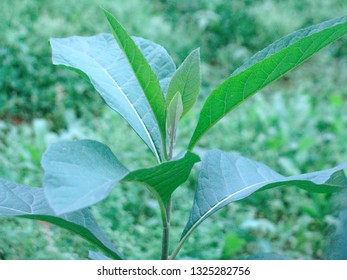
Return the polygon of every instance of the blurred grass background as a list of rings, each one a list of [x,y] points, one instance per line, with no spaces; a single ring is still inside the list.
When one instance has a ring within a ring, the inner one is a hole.
[[[94,89],[75,73],[51,64],[51,52],[47,41],[51,37],[63,37],[75,35],[91,35],[109,31],[99,5],[111,11],[131,34],[147,38],[164,46],[179,65],[192,49],[201,47],[202,73],[202,89],[198,104],[182,121],[179,128],[178,150],[184,149],[195,126],[202,103],[210,91],[253,54],[277,39],[297,29],[346,14],[347,8],[344,0],[328,0],[318,3],[314,0],[247,0],[243,1],[211,0],[174,1],[164,0],[112,0],[55,1],[37,0],[0,1],[0,177],[31,186],[40,186],[42,175],[39,158],[50,143],[64,139],[94,139],[108,144],[121,161],[130,169],[149,165],[155,163],[146,147],[125,122],[105,105]],[[302,66],[256,95],[225,118],[199,142],[199,149],[219,148],[228,151],[236,151],[255,160],[261,161],[283,174],[290,175],[327,168],[347,160],[347,62],[347,39],[344,38],[325,49]],[[178,258],[215,259],[243,258],[259,252],[274,252],[298,259],[324,259],[329,246],[327,235],[337,226],[337,215],[330,196],[309,194],[296,189],[280,189],[258,193],[245,200],[228,206],[203,223],[188,240]],[[116,187],[109,198],[92,208],[101,226],[123,254],[132,259],[158,258],[160,253],[161,225],[157,203],[142,185],[124,184]],[[91,246],[86,242],[57,227],[34,221],[0,217],[0,259],[85,259]],[[194,170],[190,180],[175,192],[173,199],[172,242],[176,244],[189,215],[198,171]]]

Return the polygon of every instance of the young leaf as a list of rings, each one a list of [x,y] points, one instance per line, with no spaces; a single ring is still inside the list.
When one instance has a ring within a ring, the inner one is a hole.
[[[212,151],[207,152],[202,160],[202,165],[198,180],[198,184],[195,195],[194,203],[189,220],[183,232],[180,243],[182,243],[199,224],[218,210],[230,203],[245,198],[261,188],[270,188],[282,186],[286,187],[295,186],[312,192],[327,193],[337,191],[347,187],[347,178],[342,170],[347,164],[340,164],[339,166],[326,170],[295,176],[286,177],[277,173],[265,165],[238,155],[224,152],[217,150]]]
[[[200,162],[200,158],[195,154],[188,151],[184,156],[178,159],[175,159],[150,168],[141,169],[131,172],[124,177],[122,181],[135,181],[143,183],[147,185],[156,195],[165,206],[169,198],[176,188],[185,182],[188,178],[192,168],[196,162]]]
[[[158,125],[149,103],[139,83],[136,79],[130,64],[127,60],[111,34],[100,34],[100,35],[89,37],[81,37],[77,36],[61,39],[51,39],[52,55],[53,64],[65,66],[74,71],[82,75],[86,80],[90,81],[103,98],[109,107],[119,113],[132,127],[135,131],[143,140],[151,150],[158,160],[163,157],[163,145]],[[153,70],[159,79],[162,89],[166,90],[169,81],[175,70],[175,64],[164,48],[148,40],[141,38],[133,37],[134,41],[148,61]]]
[[[197,99],[200,89],[201,80],[200,73],[200,49],[195,49],[197,50],[192,51],[182,64],[177,70],[171,80],[169,84],[168,91],[166,97],[167,104],[169,104],[176,94],[178,92],[180,92],[182,96],[183,108],[183,112],[182,116],[186,114],[193,106]]]
[[[258,91],[296,67],[324,47],[345,35],[347,32],[347,16],[344,17],[333,19],[311,27],[297,31],[275,42],[252,58],[213,91],[207,99],[201,111],[197,126],[189,144],[191,150],[203,134],[231,110]]]
[[[114,247],[111,242],[107,239],[98,226],[94,218],[88,209],[84,209],[79,211],[63,215],[57,216],[50,207],[47,202],[42,188],[34,188],[16,184],[0,178],[0,216],[15,216],[32,219],[44,221],[54,224],[73,232],[77,234],[86,240],[92,243],[109,255],[115,259],[121,259],[121,255]]]
[[[104,13],[110,26],[115,39],[127,58],[136,77],[151,107],[160,130],[164,155],[166,152],[166,105],[163,93],[160,87],[157,77],[141,52],[129,35],[112,14],[105,10]]]
[[[45,172],[43,182],[45,192],[48,202],[57,214],[67,213],[88,207],[100,201],[108,196],[112,189],[125,175],[128,171],[118,160],[107,146],[98,142],[89,140],[80,140],[82,141],[59,142],[50,146],[44,154],[42,158],[42,165]]]
[[[177,92],[173,98],[172,99],[168,106],[167,115],[166,125],[167,135],[169,139],[169,148],[171,154],[171,152],[173,147],[174,147],[177,129],[180,118],[182,116],[183,110],[182,100],[180,92]],[[172,155],[169,155],[170,159]]]

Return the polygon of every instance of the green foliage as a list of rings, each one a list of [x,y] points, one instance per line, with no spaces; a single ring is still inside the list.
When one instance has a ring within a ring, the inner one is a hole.
[[[154,116],[153,122],[158,125],[161,137],[161,146],[156,147],[159,152],[158,161],[163,160],[166,156],[166,104],[163,92],[160,87],[158,79],[148,62],[142,53],[131,38],[115,18],[109,12],[105,11],[104,12],[111,28],[113,34],[129,63],[138,82],[141,87],[149,105],[150,105],[151,111]],[[149,131],[151,135],[154,127],[150,127]],[[166,79],[170,78],[170,72],[169,75]],[[161,63],[165,63],[163,60]],[[145,113],[148,114],[147,110]]]
[[[174,147],[175,145],[176,134],[179,122],[180,119],[183,113],[183,110],[182,97],[179,91],[176,92],[176,93],[168,104],[167,109],[167,115],[166,126],[169,144],[169,147]],[[168,156],[172,157],[172,154]]]
[[[207,152],[202,161],[202,165],[199,177],[192,211],[188,222],[183,232],[181,239],[182,245],[185,240],[198,225],[214,213],[229,203],[243,199],[262,188],[267,189],[277,187],[283,187],[296,186],[311,192],[326,193],[337,191],[346,186],[346,178],[342,170],[347,165],[341,165],[331,169],[318,172],[314,172],[297,176],[285,177],[277,173],[265,165],[259,163],[237,155],[227,153],[217,150]]]
[[[165,206],[175,189],[181,185],[186,182],[195,163],[200,161],[200,158],[196,155],[188,151],[182,158],[172,160],[150,168],[136,170],[126,175],[122,180],[125,181],[135,181],[143,183],[147,185],[152,191],[156,193],[156,194],[160,203]]]
[[[54,224],[67,229],[81,236],[92,243],[96,245],[116,259],[120,259],[119,253],[108,239],[104,236],[90,212],[86,209],[68,214],[65,215],[55,216],[46,199],[42,188],[32,188],[20,185],[1,179],[0,180],[0,191],[2,199],[0,207],[0,214],[3,216],[16,216],[44,221]]]
[[[2,66],[0,70],[0,118],[15,123],[27,122],[35,118],[45,118],[53,122],[53,129],[56,131],[67,126],[65,115],[67,109],[74,111],[77,116],[92,119],[101,115],[103,104],[96,94],[92,86],[87,83],[81,83],[79,77],[65,71],[65,69],[54,67],[51,63],[51,51],[47,43],[49,39],[53,34],[57,37],[65,37],[72,34],[78,34],[83,35],[100,33],[107,29],[102,14],[99,9],[100,5],[116,11],[120,19],[125,22],[133,34],[141,32],[144,37],[161,38],[167,33],[167,26],[159,16],[153,17],[154,2],[131,0],[126,2],[119,0],[114,1],[102,0],[84,0],[74,3],[67,0],[58,1],[24,0],[15,0],[11,2],[1,0],[0,7],[1,12],[0,25],[1,29],[0,38],[0,60]],[[143,28],[148,29],[147,33],[142,32]],[[128,18],[132,18],[130,23]]]
[[[165,119],[161,121],[162,125],[164,122],[164,131],[161,127],[161,139],[164,143],[161,144],[164,146],[162,151],[156,153],[161,155],[162,157],[157,156],[157,158],[157,159],[162,160],[167,156],[168,156],[169,161],[165,162],[153,167],[152,169],[150,168],[143,169],[141,165],[139,170],[137,166],[130,174],[135,174],[133,179],[139,182],[143,182],[149,185],[149,189],[153,191],[154,190],[156,197],[161,205],[162,215],[162,220],[164,228],[171,223],[169,218],[170,214],[170,203],[166,204],[166,208],[163,212],[163,205],[168,201],[172,201],[168,198],[177,187],[178,187],[177,182],[180,184],[186,181],[189,173],[191,169],[195,162],[199,160],[197,156],[190,152],[186,153],[183,158],[175,158],[173,161],[171,158],[173,154],[173,148],[175,141],[175,136],[172,132],[176,132],[178,116],[180,115],[180,108],[184,107],[184,105],[180,105],[179,101],[183,101],[180,96],[180,93],[174,95],[175,98],[170,101],[172,102],[167,102],[167,100],[163,103],[165,106],[159,110],[168,110],[167,114],[166,111],[164,115],[168,114],[167,117],[169,117],[169,111],[172,117]],[[115,36],[120,36],[119,41],[120,45],[122,45],[122,41],[127,41],[130,45],[130,49],[124,51],[124,59],[128,59],[130,65],[133,72],[132,76],[132,80],[136,81],[137,80],[140,86],[140,92],[145,100],[154,92],[147,93],[146,95],[146,91],[147,83],[144,81],[153,81],[152,77],[156,74],[153,68],[153,72],[149,71],[141,71],[141,67],[150,67],[147,63],[143,58],[138,48],[133,42],[133,39],[130,38],[121,27],[117,25],[117,21],[113,28],[118,29],[122,32]],[[84,156],[88,159],[92,158],[99,153],[92,147],[90,151],[87,149],[81,149],[81,151],[75,160],[77,160],[77,170],[79,169],[78,165],[82,167],[81,170],[86,167],[90,167],[87,159],[86,163],[83,159],[80,163],[78,163],[80,155]],[[301,186],[309,190],[317,183],[319,184],[323,183],[323,189],[332,183],[331,178],[326,185],[325,183],[327,179],[328,180],[331,174],[329,174],[325,180],[312,183],[311,179],[316,180],[312,177],[308,178],[306,176],[304,182]],[[63,175],[64,178],[62,180],[65,182],[69,182],[68,184],[72,182],[67,180],[68,177],[66,172],[59,172],[60,168],[56,168],[56,170],[54,170],[55,164],[60,164],[60,162],[54,163],[54,159],[52,162],[51,171],[53,170],[52,178],[56,179]],[[175,181],[170,182],[168,186],[163,185],[164,180],[158,179],[158,176],[150,176],[155,173],[158,172],[157,174],[163,174],[163,176],[172,179],[172,174],[176,174],[177,178]],[[344,175],[342,171],[337,173],[339,180],[336,180],[335,175],[333,177],[334,184],[341,187],[345,187],[346,183]],[[158,121],[158,116],[164,116],[160,112],[156,114],[153,110],[153,104],[159,103],[150,99],[147,101],[152,104],[150,112],[155,116],[155,120]],[[100,197],[102,198],[107,196],[109,192],[111,185],[114,185],[119,180],[117,177],[117,180],[112,182],[107,182],[106,186],[108,190]],[[97,202],[99,199],[95,201],[90,201],[85,204],[80,204],[78,202],[75,210],[77,210]],[[211,184],[210,193],[211,197],[216,196],[217,193],[214,192],[218,191],[215,183]],[[174,252],[171,258],[175,257],[178,251],[185,240],[184,237],[179,243]],[[171,131],[171,136],[172,136],[168,143],[166,143],[165,136],[162,132]],[[245,243],[239,242],[241,244],[236,251],[232,252],[233,251],[228,250],[230,254],[238,252],[242,252]],[[56,184],[59,196],[67,193],[64,190],[64,186],[60,187]],[[71,205],[62,206],[63,211],[59,213],[68,212],[72,210],[68,208]],[[315,210],[309,209],[306,211],[312,215],[316,215]],[[89,186],[92,190],[95,187],[93,179],[92,179]],[[118,102],[120,101],[116,97],[113,103],[119,106]],[[222,173],[222,177],[218,176],[216,178],[222,178],[228,172],[224,171]],[[169,76],[164,76],[164,79],[168,82],[170,78]],[[136,57],[136,54],[139,54],[138,59],[132,59],[134,54]],[[90,255],[99,258],[101,257],[96,253]],[[157,90],[159,87],[159,77],[157,77]],[[213,168],[209,168],[208,172],[214,173]],[[82,184],[80,184],[82,180],[78,180],[78,185],[83,188]],[[51,205],[55,211],[60,211],[53,205]],[[140,135],[139,131],[133,126],[136,133]],[[178,143],[178,147],[182,150],[182,144]],[[258,84],[255,88],[255,91],[261,87]],[[168,147],[168,155],[166,153],[164,148]],[[44,181],[44,188],[48,187],[47,186],[47,182]],[[192,140],[194,143],[190,145],[192,147],[197,140],[193,138],[195,140]],[[187,160],[188,165],[185,165],[184,159],[188,159]],[[167,129],[173,124],[174,129]],[[72,142],[77,145],[83,142]],[[192,96],[197,96],[197,90]],[[251,68],[255,66],[256,65],[247,65]],[[72,166],[76,166],[76,162],[73,162]],[[162,97],[165,98],[165,94],[161,93]],[[244,73],[248,69],[243,69],[242,69]],[[154,91],[156,97],[158,91]],[[100,153],[101,157],[106,153]],[[251,172],[251,169],[247,169],[247,172]],[[87,77],[83,73],[85,72],[81,72],[83,76]],[[180,167],[183,172],[182,174],[179,169]],[[165,237],[163,239],[163,245],[165,242]],[[203,168],[200,174],[202,176],[203,171]],[[160,120],[158,125],[160,130]],[[100,185],[96,181],[96,186]],[[97,161],[103,162],[103,159]],[[226,108],[221,111],[225,112]],[[116,221],[113,226],[117,225]],[[175,164],[176,160],[179,164]],[[183,196],[182,198],[184,199],[187,197]],[[164,229],[164,237],[166,233]],[[173,239],[174,241],[178,241],[177,239]],[[124,249],[120,249],[120,251],[124,251]],[[149,73],[149,76],[144,76]],[[288,181],[288,184],[293,182]],[[87,198],[88,196],[88,189],[87,191]],[[194,214],[194,207],[192,212]],[[94,162],[90,165],[93,166]],[[341,170],[342,166],[338,169]],[[165,124],[168,126],[165,128]],[[91,158],[90,155],[94,155]],[[58,171],[55,173],[54,175],[54,171]],[[117,243],[121,243],[118,240]],[[153,251],[153,257],[155,255]],[[81,174],[86,172],[83,171]],[[166,109],[166,104],[168,106]],[[218,110],[220,108],[217,106]],[[182,118],[182,123],[184,120]],[[198,138],[201,136],[199,134]],[[81,147],[83,148],[83,143]],[[293,166],[292,164],[288,166]],[[320,172],[316,174],[321,174]],[[224,177],[225,179],[229,177]],[[88,178],[83,178],[88,180]],[[166,257],[164,253],[164,258]],[[143,53],[144,56],[144,52],[141,50]],[[141,106],[138,107],[141,109]],[[125,45],[122,47],[126,47]],[[265,56],[265,60],[267,59]],[[78,174],[76,178],[78,178]],[[300,176],[297,178],[301,178]],[[286,180],[283,182],[287,182]],[[66,185],[65,183],[62,185]],[[160,191],[164,190],[164,192]],[[203,165],[204,167],[204,160]],[[221,114],[224,115],[224,113]],[[138,159],[138,157],[135,158]],[[64,161],[64,159],[61,160]],[[316,212],[319,213],[319,211]]]
[[[88,207],[98,202],[108,196],[114,186],[127,174],[127,170],[118,160],[107,146],[98,142],[89,140],[80,140],[82,141],[64,142],[59,142],[50,146],[44,154],[42,158],[42,165],[45,173],[43,181],[45,188],[45,194],[49,203],[57,214],[61,215],[70,212]]]
[[[203,134],[213,125],[231,110],[255,93],[297,66],[327,45],[346,34],[347,30],[347,16],[328,21],[293,33],[277,41],[258,53],[234,72],[232,76],[226,80],[211,93],[205,103],[202,109],[198,124],[188,148],[192,148]]]
[[[183,115],[185,114],[192,108],[196,101],[200,90],[200,51],[201,50],[197,49],[191,52],[191,53],[177,70],[173,76],[171,80],[168,88],[168,92],[166,97],[167,103],[170,103],[178,91],[182,95],[183,111]]]
[[[143,99],[144,90],[142,90],[139,83],[131,78],[134,74],[130,64],[126,61],[122,55],[122,49],[117,44],[110,34],[102,34],[92,37],[76,37],[64,39],[51,39],[53,59],[54,64],[66,66],[73,70],[83,74],[84,77],[91,82],[103,98],[109,107],[122,115],[125,120],[129,123],[149,147],[159,160],[163,155],[162,141],[156,119],[151,110],[151,106],[145,97]],[[171,58],[167,53],[164,48],[147,40],[140,38],[133,38],[136,42],[151,66],[160,78],[161,87],[165,89],[169,78],[175,70],[175,66]],[[74,59],[77,57],[81,59]]]

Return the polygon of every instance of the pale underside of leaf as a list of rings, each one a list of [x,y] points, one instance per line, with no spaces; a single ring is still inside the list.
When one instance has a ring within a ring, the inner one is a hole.
[[[51,39],[53,65],[63,65],[77,72],[92,83],[95,88],[103,98],[109,107],[117,112],[132,126],[135,131],[143,140],[147,144],[158,160],[161,158],[163,153],[162,146],[163,145],[158,125],[149,103],[139,83],[136,78],[130,65],[123,53],[111,34],[101,34],[91,37],[81,37],[77,36],[61,39]],[[164,48],[143,38],[133,37],[134,41],[147,59],[154,72],[158,76],[162,89],[166,90],[169,81],[175,70],[175,64]]]
[[[107,146],[96,141],[88,140],[79,140],[81,141],[59,142],[54,144],[49,147],[42,157],[42,165],[45,171],[43,185],[48,202],[57,214],[63,214],[85,208],[94,204],[100,201],[108,196],[115,185],[126,175],[128,171],[118,160]]]
[[[238,155],[224,152],[217,150],[207,152],[202,161],[202,167],[200,172],[193,206],[189,220],[182,234],[181,244],[199,224],[218,210],[230,203],[242,199],[263,188],[264,189],[283,186],[284,187],[295,186],[313,192],[325,193],[337,191],[347,187],[347,180],[343,170],[346,164],[341,164],[336,167],[329,169],[296,176],[285,177],[265,165]]]
[[[128,61],[133,71],[133,73],[142,89],[152,110],[154,116],[160,131],[162,148],[161,153],[162,159],[166,157],[166,104],[163,91],[161,90],[158,79],[144,56],[126,31],[112,14],[105,10],[103,11],[107,19],[113,35]]]
[[[189,144],[189,149],[192,149],[204,133],[235,107],[254,94],[258,91],[296,67],[324,47],[345,35],[347,32],[347,15],[340,18],[328,21],[306,29],[301,30],[285,37],[277,41],[264,50],[255,55],[252,59],[241,67],[229,78],[220,85],[209,95],[201,111],[198,123],[193,135]]]
[[[0,216],[15,216],[37,220],[45,221],[54,224],[71,231],[79,235],[86,240],[92,243],[109,255],[116,259],[121,259],[120,253],[116,250],[111,242],[107,239],[98,226],[94,218],[88,209],[85,209],[64,215],[56,216],[47,202],[42,188],[34,188],[16,184],[0,178]]]
[[[45,153],[42,160],[42,165],[45,172],[43,183],[46,196],[49,203],[56,213],[61,214],[89,207],[107,197],[110,193],[113,187],[120,181],[135,181],[145,184],[155,195],[161,206],[165,205],[168,199],[176,188],[186,181],[194,164],[201,160],[198,156],[190,152],[188,152],[181,157],[165,162],[153,167],[141,169],[129,172],[117,159],[110,149],[107,146],[96,141],[88,140],[82,140],[78,141],[61,142],[51,145]]]

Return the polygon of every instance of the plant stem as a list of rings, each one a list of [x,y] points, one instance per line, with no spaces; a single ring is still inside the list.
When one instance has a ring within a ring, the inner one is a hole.
[[[162,243],[162,250],[161,259],[163,260],[167,260],[169,255],[170,243],[170,224],[171,206],[171,201],[172,201],[171,197],[170,197],[167,203],[166,208],[166,218],[167,216],[166,222],[163,226]]]
[[[185,240],[184,238],[183,240],[181,240],[179,244],[176,247],[173,252],[172,255],[171,255],[167,258],[170,260],[174,260],[177,255],[179,252]]]
[[[162,248],[161,259],[164,260],[168,260],[170,251],[170,220],[171,214],[172,196],[170,196],[166,205],[165,209],[166,215],[166,220],[164,224],[163,222],[162,239]],[[174,140],[172,139],[170,140],[169,141],[169,147],[167,157],[168,161],[172,160],[173,152]]]

